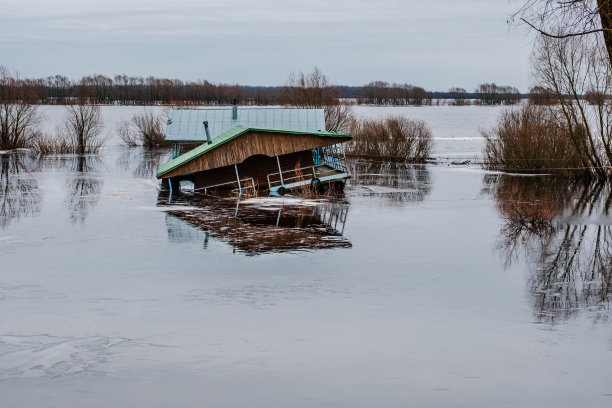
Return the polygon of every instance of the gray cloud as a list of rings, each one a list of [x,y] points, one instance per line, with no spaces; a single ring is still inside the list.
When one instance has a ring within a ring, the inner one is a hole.
[[[506,0],[451,0],[307,1],[249,0],[203,1],[114,0],[98,1],[5,1],[0,16],[0,63],[29,76],[43,76],[60,73],[73,77],[94,73],[148,75],[160,75],[185,79],[207,79],[214,82],[233,82],[263,85],[281,85],[291,70],[309,70],[315,65],[321,67],[335,83],[360,84],[377,79],[395,82],[411,82],[430,89],[443,90],[451,86],[461,86],[471,89],[479,82],[494,81],[516,85],[523,89],[527,87],[529,43],[521,30],[509,31],[505,22],[515,6]]]

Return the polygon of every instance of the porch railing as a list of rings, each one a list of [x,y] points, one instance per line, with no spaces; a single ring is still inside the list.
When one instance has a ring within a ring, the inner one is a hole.
[[[267,175],[268,185],[270,189],[275,186],[280,185],[290,184],[301,181],[311,180],[310,173],[312,173],[312,179],[316,178],[316,171],[315,166],[310,166],[294,169],[292,169],[280,172],[270,173]],[[294,172],[293,176],[284,176],[285,174],[289,174]],[[278,180],[272,180],[273,176],[278,176]]]

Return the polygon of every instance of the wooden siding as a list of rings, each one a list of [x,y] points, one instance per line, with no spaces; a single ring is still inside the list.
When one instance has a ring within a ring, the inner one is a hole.
[[[312,149],[319,147],[345,142],[347,138],[338,138],[326,136],[288,134],[252,131],[233,139],[213,150],[204,154],[165,174],[160,178],[165,178],[200,172],[241,163],[251,156],[262,155],[273,157]]]
[[[248,158],[243,162],[237,165],[239,174],[241,179],[250,177],[254,179],[259,188],[268,188],[267,174],[278,173],[278,166],[276,157],[270,157],[262,155],[256,155]],[[196,188],[202,188],[236,181],[236,173],[234,165],[195,173],[193,177]],[[302,167],[313,166],[314,163],[311,149],[299,152],[292,153],[278,157],[283,171],[295,169],[297,166]],[[274,180],[279,180],[278,175],[274,175]]]

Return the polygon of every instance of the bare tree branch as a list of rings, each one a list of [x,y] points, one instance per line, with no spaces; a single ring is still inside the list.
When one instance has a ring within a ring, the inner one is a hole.
[[[520,19],[541,34],[548,37],[552,38],[561,39],[573,37],[586,35],[595,33],[608,31],[612,31],[608,29],[595,29],[581,32],[577,33],[572,33],[557,35],[552,34],[548,33],[541,29],[540,29],[528,21],[524,18]]]

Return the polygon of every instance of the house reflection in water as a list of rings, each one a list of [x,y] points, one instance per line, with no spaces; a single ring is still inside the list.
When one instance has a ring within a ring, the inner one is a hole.
[[[524,177],[505,175],[485,176],[485,187],[494,197],[503,222],[500,232],[498,248],[506,266],[523,259],[529,265],[530,273],[528,284],[533,306],[538,320],[550,322],[568,318],[581,311],[588,311],[596,315],[608,309],[612,296],[612,217],[610,213],[612,202],[612,189],[609,182],[598,182],[550,176]]]
[[[283,201],[272,199],[255,199],[243,201],[216,199],[193,198],[180,204],[190,205],[183,210],[172,208],[165,214],[169,240],[174,243],[201,242],[205,249],[208,245],[209,239],[213,238],[230,244],[234,249],[249,255],[271,252],[278,252],[332,248],[348,248],[353,245],[343,236],[349,205],[341,203],[318,203],[310,205],[287,204],[287,198]],[[160,205],[166,205],[167,197],[160,197],[159,201]]]

